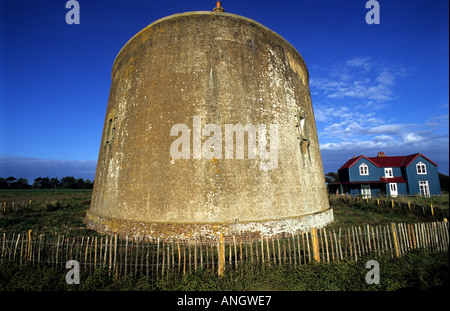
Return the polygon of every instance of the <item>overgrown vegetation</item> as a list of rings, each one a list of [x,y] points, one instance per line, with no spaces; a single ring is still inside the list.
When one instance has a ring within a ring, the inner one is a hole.
[[[315,291],[368,291],[410,289],[448,288],[448,278],[449,258],[447,253],[430,253],[413,251],[399,258],[393,258],[388,255],[376,258],[380,264],[380,285],[370,285],[365,282],[366,269],[365,264],[370,258],[363,257],[356,261],[345,261],[318,264],[314,263],[303,265],[279,265],[246,264],[245,269],[227,270],[222,279],[209,271],[188,272],[184,275],[175,272],[158,279],[128,274],[117,279],[111,276],[108,269],[97,269],[93,272],[86,271],[81,273],[79,285],[68,285],[65,281],[66,269],[43,265],[20,265],[14,262],[3,262],[0,266],[0,290],[59,290],[114,291],[118,290],[187,291],[193,290],[220,291],[234,290],[239,291],[267,290],[284,291],[288,290]],[[77,235],[96,235],[97,233],[86,229],[83,221],[90,202],[91,190],[0,190],[0,232],[25,232],[30,229],[35,233]],[[335,222],[329,226],[333,228],[366,224],[374,225],[395,222],[413,223],[418,222],[442,220],[443,214],[425,212],[419,207],[434,204],[435,208],[448,212],[448,194],[447,196],[427,198],[409,198],[411,206],[418,206],[417,210],[408,208],[406,198],[394,198],[394,209],[390,197],[380,201],[380,206],[376,199],[364,200],[356,200],[341,196],[330,196],[330,204],[334,208]]]
[[[447,253],[434,254],[422,252],[411,252],[400,258],[392,258],[388,256],[377,258],[380,265],[380,284],[366,284],[365,277],[368,271],[365,267],[365,263],[374,258],[364,257],[357,261],[344,261],[319,264],[270,266],[265,265],[247,264],[243,269],[238,271],[226,270],[222,279],[208,271],[189,272],[185,275],[174,272],[163,278],[156,279],[145,276],[137,276],[133,274],[125,275],[117,279],[110,275],[108,269],[98,269],[91,273],[83,271],[80,276],[80,284],[66,284],[65,279],[67,269],[44,266],[21,265],[9,262],[0,265],[0,290],[58,290],[69,291],[73,290],[90,291],[144,291],[148,290],[155,291],[280,291],[387,291],[403,289],[413,289],[448,288],[448,266],[449,258]]]

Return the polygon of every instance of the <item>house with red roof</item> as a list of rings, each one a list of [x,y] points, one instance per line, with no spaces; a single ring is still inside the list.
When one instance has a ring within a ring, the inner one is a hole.
[[[386,156],[381,150],[376,157],[356,156],[349,160],[338,170],[339,182],[328,184],[331,193],[359,195],[365,198],[370,197],[375,197],[379,195],[389,195],[394,197],[400,195],[419,195],[424,196],[437,195],[441,194],[438,172],[437,171],[437,164],[420,153],[404,156]]]

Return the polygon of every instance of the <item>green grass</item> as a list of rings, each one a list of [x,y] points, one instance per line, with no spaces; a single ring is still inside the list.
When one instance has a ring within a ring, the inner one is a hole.
[[[106,269],[98,269],[93,272],[81,272],[81,285],[68,285],[65,281],[66,269],[42,265],[36,266],[5,262],[0,265],[0,290],[49,290],[66,291],[77,290],[126,291],[130,290],[177,291],[203,290],[208,291],[255,291],[266,290],[285,291],[289,290],[300,291],[387,291],[412,288],[417,289],[428,289],[438,287],[448,287],[448,277],[449,259],[447,253],[438,253],[410,252],[400,258],[382,257],[376,258],[380,263],[380,275],[381,283],[377,285],[367,285],[364,278],[367,271],[365,265],[366,261],[375,258],[366,257],[356,261],[347,261],[317,264],[272,266],[250,263],[238,271],[227,270],[222,279],[209,271],[200,271],[179,275],[175,272],[163,278],[154,279],[144,276],[126,275],[116,279],[111,277]],[[30,229],[36,233],[73,235],[96,235],[94,231],[86,229],[84,222],[85,212],[89,209],[91,190],[0,190],[0,232],[19,233]],[[400,205],[394,209],[388,204],[377,206],[375,200],[365,201],[355,201],[348,198],[330,196],[330,204],[334,210],[335,222],[326,229],[369,224],[374,225],[400,222],[411,223],[441,220],[442,215],[435,215],[416,213],[405,207],[404,197],[394,199]],[[439,208],[448,209],[448,195],[437,198],[410,198],[415,204],[422,205],[434,204]],[[7,204],[4,212],[3,201]]]
[[[94,273],[82,272],[79,285],[70,285],[65,282],[65,275],[68,270],[46,266],[19,265],[15,263],[5,263],[0,266],[0,290],[15,291],[19,290],[96,291],[248,291],[391,291],[403,289],[416,289],[448,288],[448,266],[449,258],[448,253],[437,253],[411,252],[400,258],[393,258],[386,256],[376,258],[380,265],[380,284],[367,284],[365,280],[366,273],[370,270],[365,268],[365,263],[373,257],[363,257],[356,261],[345,261],[319,264],[270,266],[249,264],[236,271],[226,270],[224,276],[220,278],[209,271],[199,271],[180,275],[172,273],[162,278],[154,279],[145,276],[125,275],[117,279],[110,276],[107,269],[97,269]]]
[[[369,203],[364,199],[357,200],[344,196],[330,196],[330,205],[333,209],[335,221],[326,228],[334,229],[341,227],[365,225],[386,225],[392,222],[403,223],[413,223],[422,222],[441,221],[446,216],[448,217],[449,208],[448,203],[448,193],[446,196],[425,198],[421,197],[400,197],[394,198],[394,208],[392,208],[391,202],[392,198],[381,198],[379,206],[376,199],[369,199]],[[430,208],[430,204],[433,204],[435,215],[431,215]],[[407,201],[410,201],[411,208],[408,208]]]
[[[24,232],[30,229],[37,233],[75,235],[79,234],[86,235],[96,234],[91,230],[85,229],[84,219],[86,211],[89,207],[92,190],[75,190],[57,189],[55,190],[46,189],[42,190],[0,190],[0,232]]]
[[[78,234],[89,235],[95,235],[96,233],[85,228],[84,220],[85,214],[89,207],[92,190],[48,189],[34,190],[0,190],[0,232],[23,232],[31,229],[35,232],[47,234],[52,233],[70,235]],[[343,196],[330,196],[330,204],[333,209],[335,221],[326,228],[333,229],[342,227],[364,225],[385,225],[394,222],[413,223],[435,221],[441,221],[443,217],[438,211],[442,210],[448,215],[449,194],[438,197],[398,197],[393,199],[396,205],[393,209],[389,198],[382,198],[378,206],[375,199],[370,199],[368,203],[364,200],[356,200]],[[436,215],[432,216],[428,211],[424,216],[421,206],[429,208],[430,204],[434,204]],[[408,210],[407,203],[408,199],[411,203],[412,209]],[[3,202],[7,203],[4,214],[3,210]]]

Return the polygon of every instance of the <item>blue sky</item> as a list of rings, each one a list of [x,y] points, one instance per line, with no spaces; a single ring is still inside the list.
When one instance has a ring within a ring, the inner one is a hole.
[[[438,171],[449,174],[449,0],[380,0],[380,24],[366,24],[365,17],[367,12],[365,0],[277,1],[246,1],[224,0],[223,5],[226,11],[251,18],[280,34],[296,48],[304,58],[310,72],[310,87],[325,172],[335,171],[353,155],[375,156],[379,150],[389,155],[404,155],[420,152],[439,164]],[[190,11],[211,11],[216,1],[80,0],[80,24],[68,25],[65,21],[67,0],[0,0],[0,177],[26,177],[30,183],[38,176],[58,177],[71,176],[93,179],[97,160],[111,80],[110,75],[113,62],[120,49],[132,36],[157,19],[173,14]]]

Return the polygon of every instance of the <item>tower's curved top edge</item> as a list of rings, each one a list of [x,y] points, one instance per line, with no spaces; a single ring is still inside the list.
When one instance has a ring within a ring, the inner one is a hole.
[[[135,38],[148,29],[160,23],[171,19],[183,17],[188,16],[202,15],[226,17],[238,19],[243,20],[256,25],[262,28],[271,33],[283,41],[299,54],[303,58],[296,48],[284,38],[280,35],[267,27],[256,21],[246,17],[239,15],[231,13],[220,12],[204,11],[192,11],[190,12],[178,13],[164,17],[153,22],[144,28],[127,41],[127,42],[121,49],[118,53],[115,59],[113,64],[116,62],[122,52],[130,42],[132,42]]]

